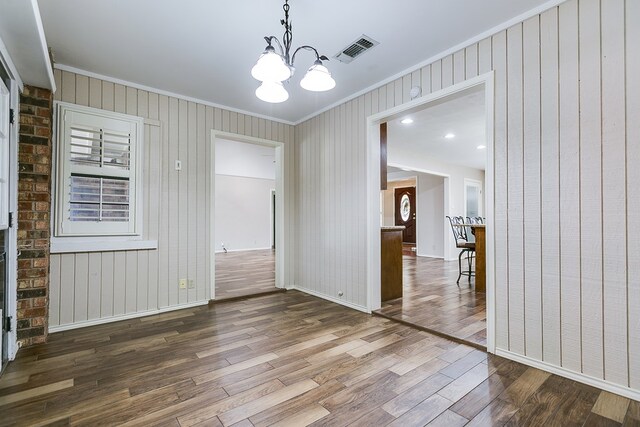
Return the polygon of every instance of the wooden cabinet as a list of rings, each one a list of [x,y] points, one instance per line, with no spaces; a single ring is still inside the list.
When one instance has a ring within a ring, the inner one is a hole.
[[[402,238],[405,226],[398,226],[394,227],[381,227],[381,300],[385,301],[402,297],[403,289]]]

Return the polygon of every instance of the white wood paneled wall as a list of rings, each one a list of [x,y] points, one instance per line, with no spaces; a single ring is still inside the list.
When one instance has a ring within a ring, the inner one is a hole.
[[[210,157],[212,129],[283,142],[285,146],[285,191],[292,201],[294,192],[293,171],[294,146],[293,142],[294,130],[292,126],[113,83],[65,71],[55,70],[57,88],[56,100],[136,115],[159,122],[161,126],[145,125],[144,166],[144,239],[158,240],[158,250],[150,250],[59,254],[51,255],[50,306],[49,326],[54,328],[145,312],[208,301],[210,281],[210,256],[209,227],[214,226],[210,221]],[[293,202],[285,211],[285,239],[293,240]],[[178,278],[194,279],[196,289],[179,290]],[[181,172],[174,171],[174,160],[182,160],[183,168]],[[293,271],[284,271],[284,283],[288,286]],[[293,267],[292,260],[285,265]]]
[[[297,257],[296,286],[355,306],[366,307],[365,215],[366,211],[365,117],[409,101],[409,87],[420,84],[424,95],[491,70],[495,72],[495,252],[497,348],[629,389],[640,390],[640,238],[640,120],[640,2],[636,0],[571,0],[424,67],[296,126],[297,202]]]

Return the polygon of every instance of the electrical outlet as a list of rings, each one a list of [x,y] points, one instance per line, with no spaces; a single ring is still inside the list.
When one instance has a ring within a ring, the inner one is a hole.
[[[195,281],[193,279],[189,279],[188,282],[188,288],[191,289],[195,289],[196,285],[195,287]]]
[[[182,289],[187,289],[187,279],[180,279],[179,282],[179,288]]]

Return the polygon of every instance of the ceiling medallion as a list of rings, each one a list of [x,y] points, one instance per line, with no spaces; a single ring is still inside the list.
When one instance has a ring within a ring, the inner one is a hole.
[[[288,0],[285,0],[283,7],[285,19],[280,20],[285,29],[283,37],[284,49],[277,37],[271,36],[263,37],[268,45],[250,72],[254,78],[262,82],[261,86],[255,92],[257,97],[265,102],[278,103],[286,101],[289,96],[283,84],[292,77],[295,71],[294,62],[298,51],[303,50],[313,51],[317,58],[300,82],[300,86],[306,90],[319,92],[333,89],[336,84],[329,71],[321,62],[330,60],[325,56],[320,56],[314,47],[306,45],[298,47],[291,56],[290,54],[292,39],[292,25],[289,21],[289,7]],[[272,43],[276,43],[278,53]]]

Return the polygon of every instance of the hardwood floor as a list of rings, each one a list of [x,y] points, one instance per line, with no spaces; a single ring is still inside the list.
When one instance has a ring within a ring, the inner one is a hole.
[[[475,292],[473,288],[474,278],[470,279],[473,286],[469,287],[468,279],[463,276],[460,281],[460,288],[456,284],[458,273],[458,262],[446,262],[441,259],[410,256],[403,256],[403,298],[384,302],[376,313],[456,338],[486,348],[486,303],[485,294]]]
[[[0,425],[11,425],[242,426],[375,426],[548,425],[639,425],[640,403],[515,363],[389,320],[361,313],[296,291],[184,310],[54,334],[48,343],[21,350],[0,381]]]
[[[220,253],[215,253],[215,260],[216,300],[226,299],[262,293],[276,290],[275,283],[275,251],[270,250],[262,250]]]

